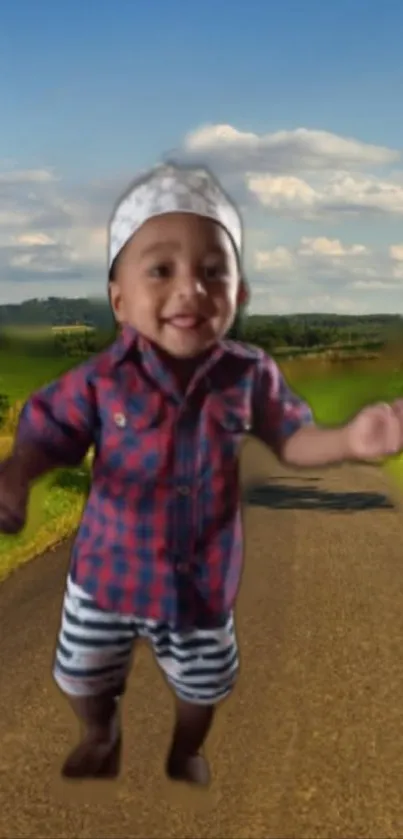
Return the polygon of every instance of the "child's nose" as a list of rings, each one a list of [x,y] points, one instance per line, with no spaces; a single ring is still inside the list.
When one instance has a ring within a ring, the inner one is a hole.
[[[189,269],[188,271],[184,271],[177,279],[177,289],[182,296],[185,296],[190,298],[200,296],[201,294],[205,294],[205,287],[200,276],[196,272]]]

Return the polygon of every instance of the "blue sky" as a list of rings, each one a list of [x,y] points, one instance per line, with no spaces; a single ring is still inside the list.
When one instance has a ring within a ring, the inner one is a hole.
[[[165,151],[186,146],[186,135],[211,126],[205,160],[233,185],[234,197],[243,196],[249,250],[248,257],[257,310],[286,310],[295,302],[323,309],[402,310],[401,293],[403,282],[403,165],[398,155],[365,155],[366,145],[398,152],[403,148],[402,92],[403,88],[403,5],[397,0],[344,0],[330,4],[308,0],[217,3],[212,0],[192,4],[183,0],[168,0],[50,3],[16,2],[2,6],[0,40],[0,98],[2,113],[0,139],[0,246],[0,303],[56,292],[64,272],[63,293],[94,293],[102,273],[102,228],[118,192],[143,166],[153,163]],[[240,159],[246,165],[242,184],[224,170],[225,148],[215,156],[214,127],[224,125],[259,138],[281,132],[281,166],[274,165],[270,141],[259,170],[260,183],[251,190],[246,145]],[[365,149],[344,160],[342,146],[334,157],[327,155],[337,138],[351,138]],[[300,145],[295,130],[306,129],[305,146],[317,150],[314,164],[299,161]],[[262,204],[245,200],[245,185]],[[65,215],[64,223],[55,224],[61,207]],[[335,207],[341,193],[343,209]],[[327,132],[319,140],[315,132]]]

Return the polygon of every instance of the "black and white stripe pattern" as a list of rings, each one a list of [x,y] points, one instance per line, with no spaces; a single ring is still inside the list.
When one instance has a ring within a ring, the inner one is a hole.
[[[230,693],[236,679],[239,665],[233,615],[229,615],[225,626],[215,629],[193,629],[181,632],[174,631],[166,624],[108,612],[100,609],[85,592],[68,578],[63,608],[61,627],[57,646],[54,675],[59,686],[65,693],[76,696],[94,695],[113,690],[118,694],[123,693],[136,639],[143,638],[149,641],[159,664],[176,695],[184,700],[198,704],[212,704],[224,698]]]

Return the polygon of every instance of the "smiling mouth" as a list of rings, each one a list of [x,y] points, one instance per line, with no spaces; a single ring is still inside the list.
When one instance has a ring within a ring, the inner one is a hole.
[[[173,317],[165,319],[165,324],[173,326],[176,328],[184,331],[197,329],[206,322],[206,318],[198,315],[184,314],[182,315],[177,315]]]

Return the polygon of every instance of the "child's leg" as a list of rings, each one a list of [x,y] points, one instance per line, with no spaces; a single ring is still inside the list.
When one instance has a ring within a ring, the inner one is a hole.
[[[208,764],[205,757],[200,754],[208,735],[213,721],[215,710],[215,705],[199,705],[185,701],[176,696],[176,719],[172,741],[166,764],[166,771],[171,780],[182,780],[201,785],[207,785],[210,780],[210,774]]]
[[[88,596],[68,579],[63,609],[62,622],[57,647],[54,674],[57,684],[68,698],[82,728],[82,737],[80,742],[67,758],[62,770],[63,776],[76,778],[93,777],[113,777],[118,774],[120,767],[121,738],[119,712],[119,700],[124,691],[136,633],[135,622],[131,618],[107,612],[98,608]]]
[[[207,784],[209,780],[209,769],[206,759],[200,754],[212,724],[216,705],[230,694],[237,677],[239,666],[238,652],[232,613],[224,625],[215,629],[196,629],[184,632],[174,632],[168,629],[157,629],[151,633],[151,638],[158,661],[176,695],[176,721],[166,768],[168,774],[172,779],[189,781],[193,783]]]
[[[82,728],[82,738],[78,744],[67,757],[62,768],[62,776],[70,778],[93,778],[97,777],[112,778],[119,774],[121,759],[121,742],[120,723],[118,715],[119,707],[119,697],[106,694],[96,696],[76,697],[69,695],[68,700]]]

